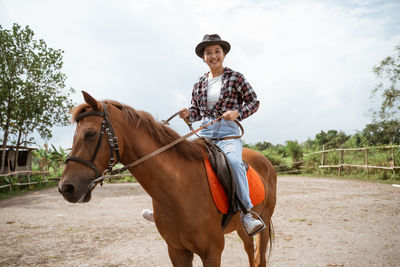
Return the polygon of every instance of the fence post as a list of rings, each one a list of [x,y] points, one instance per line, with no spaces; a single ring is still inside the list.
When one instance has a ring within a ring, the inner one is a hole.
[[[339,171],[339,175],[341,175],[343,168],[343,164],[342,166],[343,162],[343,157],[344,151],[342,146],[339,151],[340,151],[339,158],[339,166],[340,164]]]
[[[369,171],[368,164],[369,164],[368,161],[368,148],[364,148],[365,159],[365,163],[367,171],[367,175],[369,175]]]
[[[392,161],[393,163],[392,167],[396,166],[395,155],[394,150],[394,146],[392,142],[391,147]],[[395,173],[395,168],[393,168],[393,173]]]
[[[325,152],[322,153],[321,165],[323,165],[324,167],[325,163]],[[323,145],[322,150],[323,151],[325,151],[325,145]]]
[[[28,184],[29,189],[33,189],[34,186],[31,184],[30,185],[31,181],[30,177],[31,173],[28,172],[27,174],[28,178],[28,180],[29,186]]]

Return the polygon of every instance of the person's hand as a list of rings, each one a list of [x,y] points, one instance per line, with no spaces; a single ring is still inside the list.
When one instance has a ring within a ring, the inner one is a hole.
[[[236,110],[232,111],[226,111],[222,116],[223,119],[227,120],[232,121],[238,118],[239,116],[239,112]]]
[[[187,119],[189,116],[189,110],[186,108],[184,108],[180,110],[179,113],[179,117],[183,119]]]

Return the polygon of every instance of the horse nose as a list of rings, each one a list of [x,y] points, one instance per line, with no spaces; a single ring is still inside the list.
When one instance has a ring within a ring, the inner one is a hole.
[[[74,185],[70,184],[62,184],[61,188],[59,188],[59,192],[64,196],[68,196],[72,195],[75,191],[75,189]]]

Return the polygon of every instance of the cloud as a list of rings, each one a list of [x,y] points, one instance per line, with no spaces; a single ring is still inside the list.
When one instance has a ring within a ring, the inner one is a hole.
[[[384,33],[389,21],[387,18],[365,17],[363,12],[338,6],[332,8],[316,1],[316,3],[284,4],[272,11],[268,8],[254,10],[250,8],[237,10],[235,22],[231,29],[242,34],[235,41],[237,48],[232,65],[238,66],[253,82],[254,88],[263,88],[257,91],[263,104],[259,112],[275,115],[258,117],[254,125],[249,125],[251,131],[255,131],[261,125],[269,125],[263,140],[278,142],[291,139],[305,140],[321,130],[338,129],[351,133],[362,128],[369,120],[365,115],[370,106],[369,95],[376,81],[371,68],[387,55],[399,40],[399,35],[393,34],[389,37]],[[238,18],[248,18],[243,21]]]
[[[398,13],[400,6],[396,1],[243,1],[238,0],[210,1],[157,0],[141,1],[18,1],[2,0],[0,4],[0,22],[4,28],[10,28],[13,22],[30,26],[39,38],[43,38],[50,47],[64,49],[64,70],[68,77],[67,84],[79,91],[73,98],[77,103],[83,102],[79,90],[86,90],[99,99],[113,99],[149,112],[161,121],[181,108],[189,105],[192,87],[197,78],[207,71],[207,67],[194,53],[194,48],[205,33],[218,33],[232,44],[232,48],[224,64],[243,73],[255,89],[261,101],[261,109],[243,123],[246,129],[244,140],[248,142],[266,141],[277,143],[296,139],[302,142],[322,130],[336,129],[351,133],[362,128],[370,120],[366,115],[371,106],[370,91],[377,82],[372,70],[373,66],[392,53],[394,46],[400,42]],[[73,126],[56,131],[55,138],[49,142],[68,145],[72,137]],[[174,121],[172,125],[182,134],[187,132],[186,126],[180,121]]]

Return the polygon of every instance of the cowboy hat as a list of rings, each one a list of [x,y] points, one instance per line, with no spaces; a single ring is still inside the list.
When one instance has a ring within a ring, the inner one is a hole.
[[[201,58],[203,58],[204,49],[206,46],[213,45],[220,45],[222,48],[225,54],[227,54],[230,50],[231,46],[230,45],[227,41],[221,40],[220,36],[217,34],[210,34],[212,35],[207,34],[203,36],[203,41],[198,44],[195,49],[196,54]]]

